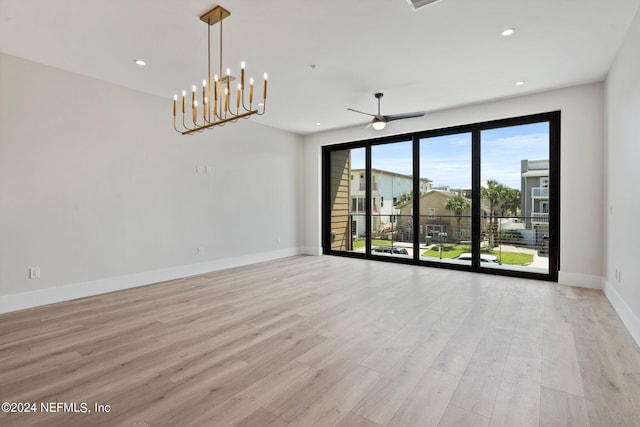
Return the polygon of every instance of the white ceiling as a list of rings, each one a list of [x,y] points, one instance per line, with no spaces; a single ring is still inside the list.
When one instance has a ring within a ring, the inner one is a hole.
[[[383,91],[382,114],[395,114],[413,111],[430,111],[604,79],[639,5],[640,0],[441,0],[414,12],[405,0],[225,0],[220,4],[232,13],[224,22],[224,68],[229,67],[236,76],[240,61],[247,61],[247,73],[261,82],[262,72],[269,72],[268,113],[251,119],[267,125],[304,134],[368,122],[368,117],[347,111],[347,107],[372,112],[377,111],[373,92]],[[0,0],[0,51],[167,98],[167,121],[173,94],[202,81],[206,74],[206,25],[197,18],[216,4],[216,0]],[[515,26],[517,32],[509,37],[500,36],[503,29]],[[142,69],[133,63],[134,58],[144,58],[148,65]],[[517,87],[516,81],[527,82]]]

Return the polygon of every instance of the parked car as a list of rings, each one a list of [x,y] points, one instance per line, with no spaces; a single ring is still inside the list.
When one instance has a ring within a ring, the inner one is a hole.
[[[372,252],[382,253],[386,254],[390,254],[409,255],[409,254],[406,248],[399,247],[383,246],[377,246],[379,247],[374,247],[372,248]]]
[[[494,263],[500,265],[501,263],[496,256],[485,254],[480,254],[480,258],[481,262],[488,263]],[[467,261],[471,261],[472,259],[472,254],[470,253],[463,253],[458,256],[453,259],[455,259]]]

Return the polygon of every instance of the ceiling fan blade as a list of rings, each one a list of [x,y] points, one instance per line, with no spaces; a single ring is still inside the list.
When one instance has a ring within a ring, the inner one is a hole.
[[[347,108],[347,110],[355,112],[362,114],[368,115],[373,117],[377,117],[376,116],[375,114],[372,114],[364,112],[350,108]]]
[[[413,118],[421,117],[425,115],[425,112],[411,112],[413,113],[408,113],[391,115],[387,115],[383,116],[386,122],[397,120]]]

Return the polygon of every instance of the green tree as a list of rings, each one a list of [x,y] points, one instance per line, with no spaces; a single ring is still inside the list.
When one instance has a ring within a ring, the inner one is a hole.
[[[506,188],[503,197],[501,205],[502,214],[508,213],[512,216],[518,216],[518,212],[520,208],[520,190],[511,188]]]
[[[400,205],[409,202],[413,200],[413,191],[409,191],[411,192],[403,194],[399,197],[398,201],[398,205]]]
[[[486,187],[481,188],[481,193],[482,197],[488,200],[490,204],[490,222],[488,227],[489,239],[489,250],[493,249],[495,246],[495,239],[498,229],[498,218],[501,214],[501,206],[503,202],[509,198],[508,196],[511,189],[495,180],[488,180]]]
[[[463,196],[457,195],[449,199],[445,205],[445,209],[449,211],[453,212],[456,217],[457,223],[458,233],[458,237],[460,234],[460,224],[462,216],[464,211],[471,208],[471,201]]]
[[[481,193],[482,197],[488,200],[490,204],[490,214],[492,218],[499,216],[500,213],[499,210],[501,204],[504,199],[509,188],[495,180],[488,180],[486,187],[481,188]]]

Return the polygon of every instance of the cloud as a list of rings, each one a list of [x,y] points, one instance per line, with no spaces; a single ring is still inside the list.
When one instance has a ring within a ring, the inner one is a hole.
[[[549,146],[548,123],[533,124],[485,130],[481,132],[481,180],[493,179],[513,188],[520,188],[520,168],[521,160],[543,160],[549,158]],[[457,189],[471,186],[471,133],[458,134],[420,139],[420,177],[431,179],[436,186],[447,185]],[[374,168],[407,175],[413,174],[412,149],[411,140],[410,141],[372,146],[372,162]],[[354,149],[352,153],[352,168],[364,168],[364,149]]]

